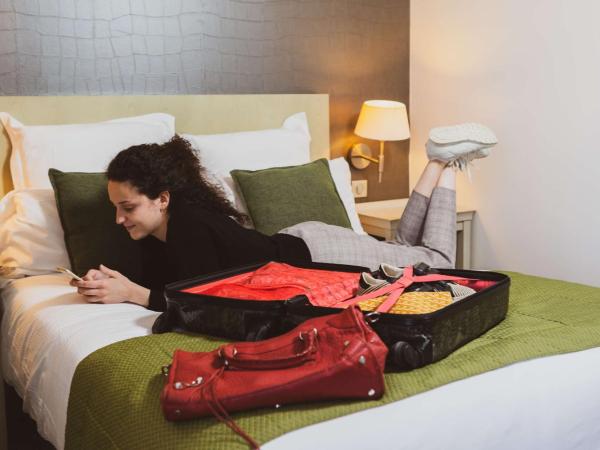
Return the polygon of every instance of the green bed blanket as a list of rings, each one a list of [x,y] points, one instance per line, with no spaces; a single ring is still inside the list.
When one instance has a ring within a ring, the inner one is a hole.
[[[600,346],[600,289],[576,284],[507,272],[512,280],[508,315],[504,321],[484,335],[461,348],[443,360],[412,372],[386,374],[386,393],[380,401],[334,402],[285,406],[279,409],[263,409],[233,415],[237,423],[259,442],[264,443],[285,433],[308,425],[399,400],[448,383],[527,359],[575,351]],[[209,351],[224,342],[218,339],[171,333],[121,341],[96,351],[80,363],[73,378],[69,400],[66,439],[66,449],[187,449],[194,448],[221,449],[248,448],[244,440],[215,419],[207,418],[178,423],[166,422],[160,408],[159,397],[164,381],[159,367],[170,363],[173,351],[178,348],[194,351]]]

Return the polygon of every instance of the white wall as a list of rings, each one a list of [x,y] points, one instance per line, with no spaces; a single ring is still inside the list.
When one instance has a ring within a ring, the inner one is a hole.
[[[412,188],[425,164],[424,145],[430,127],[470,121],[485,123],[497,133],[500,142],[488,159],[479,161],[470,185],[464,176],[458,182],[458,202],[477,209],[474,233],[474,265],[478,268],[511,270],[600,286],[600,26],[600,2],[596,0],[413,0],[411,4],[410,112],[412,131],[410,158],[410,179]]]

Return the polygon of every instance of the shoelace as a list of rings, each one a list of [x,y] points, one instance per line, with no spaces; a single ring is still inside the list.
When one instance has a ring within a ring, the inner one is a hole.
[[[475,155],[476,151],[473,151],[468,153],[457,158],[449,163],[448,162],[448,166],[464,172],[466,172],[469,182],[472,182],[471,167],[474,167],[474,160],[476,159]]]
[[[462,156],[449,163],[448,166],[453,167],[458,170],[466,172],[469,182],[472,182],[472,179],[470,167],[473,163],[472,162],[475,158],[471,154],[467,154],[469,155]]]

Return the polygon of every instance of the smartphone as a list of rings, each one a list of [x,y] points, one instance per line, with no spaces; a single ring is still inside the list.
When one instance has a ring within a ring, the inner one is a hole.
[[[68,275],[74,279],[78,281],[83,281],[83,279],[68,269],[63,267],[56,267],[56,271]]]

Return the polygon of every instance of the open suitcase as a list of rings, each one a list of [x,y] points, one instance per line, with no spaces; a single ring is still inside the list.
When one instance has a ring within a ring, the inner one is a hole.
[[[327,302],[337,304],[345,298],[351,297],[351,286],[357,286],[360,273],[368,270],[362,267],[320,263],[296,263],[284,266],[303,270],[316,278],[289,289],[257,290],[247,284],[239,288],[241,282],[260,275],[275,286],[278,280],[269,269],[277,269],[279,263],[261,263],[172,283],[166,286],[167,311],[157,318],[152,331],[158,333],[179,329],[237,340],[250,341],[262,340],[285,333],[309,318],[339,312],[339,307],[324,306]],[[480,287],[476,293],[448,305],[436,311],[424,314],[395,314],[383,312],[365,312],[365,318],[389,348],[386,368],[394,370],[410,370],[440,360],[461,346],[481,335],[504,319],[508,308],[510,278],[500,273],[464,270],[437,269],[440,275],[469,278]],[[335,277],[335,283],[328,284],[329,276]],[[328,301],[315,301],[318,295]]]

